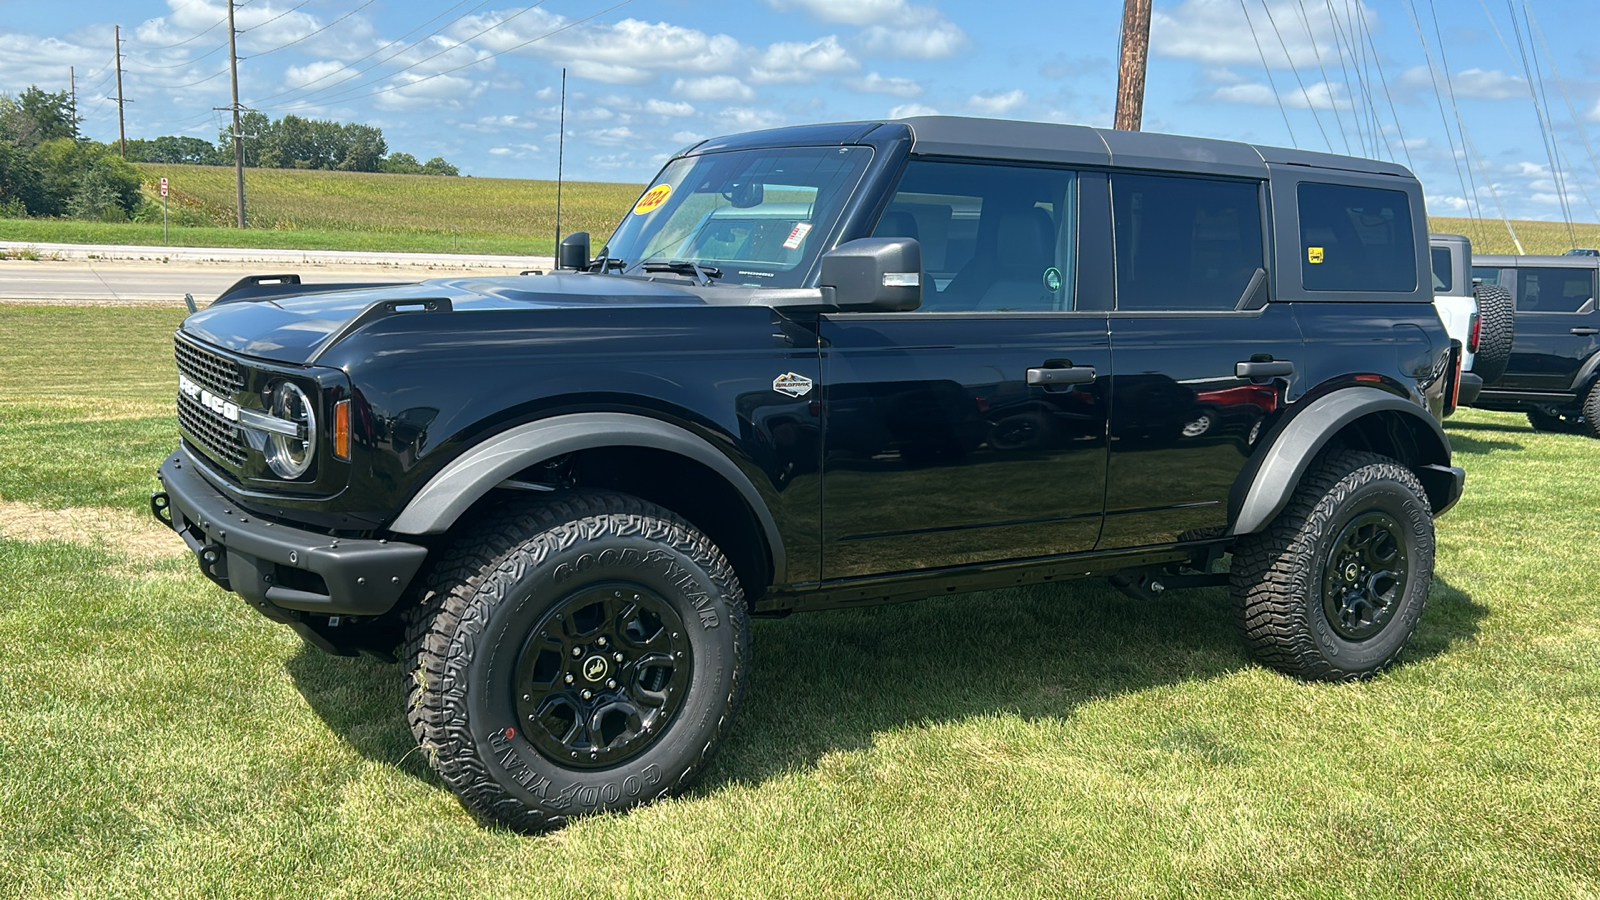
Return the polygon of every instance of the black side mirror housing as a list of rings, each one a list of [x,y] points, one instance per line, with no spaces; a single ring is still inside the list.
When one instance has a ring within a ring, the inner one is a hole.
[[[922,261],[919,241],[909,238],[863,238],[843,244],[822,255],[819,286],[832,290],[837,309],[845,311],[911,311],[920,307],[922,298]]]
[[[562,239],[557,250],[556,269],[586,271],[590,264],[590,235],[586,232],[573,232]]]

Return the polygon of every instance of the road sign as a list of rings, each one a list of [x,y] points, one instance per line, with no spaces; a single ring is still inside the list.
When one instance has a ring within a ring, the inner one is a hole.
[[[169,189],[168,184],[168,180],[165,176],[159,179],[160,191],[160,195],[167,198]]]

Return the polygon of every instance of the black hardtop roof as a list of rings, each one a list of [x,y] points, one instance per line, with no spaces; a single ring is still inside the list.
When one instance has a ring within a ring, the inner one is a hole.
[[[850,122],[786,127],[713,138],[684,151],[698,153],[747,148],[807,145],[848,145],[874,142],[885,136],[879,129],[906,128],[912,140],[912,153],[919,154],[1187,171],[1265,177],[1268,164],[1297,165],[1412,178],[1412,172],[1398,164],[1354,157],[1213,139],[1142,132],[1129,132],[1087,126],[948,116],[920,116],[896,120]]]

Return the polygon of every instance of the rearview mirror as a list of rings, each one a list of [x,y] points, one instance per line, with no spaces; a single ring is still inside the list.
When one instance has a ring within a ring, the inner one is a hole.
[[[912,238],[863,238],[843,244],[822,255],[819,286],[832,289],[838,309],[844,311],[910,311],[919,308],[922,300],[922,271],[920,243]]]

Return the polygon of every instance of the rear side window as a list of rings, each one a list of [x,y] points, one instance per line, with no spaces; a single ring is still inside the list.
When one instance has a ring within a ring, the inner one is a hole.
[[[1118,173],[1111,176],[1116,251],[1117,305],[1118,310],[1231,310],[1236,308],[1257,270],[1264,267],[1263,227],[1260,187],[1257,183]]]
[[[1447,293],[1453,289],[1451,254],[1448,248],[1431,248],[1431,259],[1433,278],[1433,291]]]
[[[1594,295],[1594,269],[1529,267],[1517,269],[1517,285],[1516,308],[1518,312],[1570,313],[1579,311]]]
[[[1472,278],[1482,284],[1498,286],[1500,282],[1501,270],[1496,267],[1472,267]]]
[[[1297,185],[1301,254],[1302,284],[1307,291],[1371,292],[1411,292],[1417,288],[1416,245],[1407,193],[1400,191],[1308,182]]]

